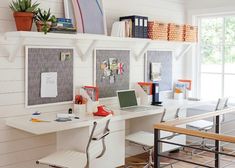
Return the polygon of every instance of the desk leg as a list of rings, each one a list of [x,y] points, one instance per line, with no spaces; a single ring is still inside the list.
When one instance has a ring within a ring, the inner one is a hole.
[[[156,129],[154,131],[154,168],[160,168],[160,157],[158,156],[160,153],[160,143],[158,141],[160,138],[160,130]]]
[[[216,116],[216,122],[215,129],[215,133],[219,134],[220,132],[220,116],[218,116],[220,115]],[[215,155],[215,168],[219,168],[220,166],[220,156],[217,152]],[[215,151],[218,152],[220,151],[220,141],[216,140],[215,141]]]

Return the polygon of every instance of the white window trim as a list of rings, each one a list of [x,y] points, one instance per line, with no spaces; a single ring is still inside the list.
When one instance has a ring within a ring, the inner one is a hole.
[[[192,77],[194,89],[192,93],[193,97],[201,98],[200,92],[201,90],[200,86],[201,80],[201,74],[202,74],[201,69],[201,65],[200,46],[201,37],[199,35],[198,39],[198,44],[194,47],[192,55]],[[202,18],[215,17],[222,17],[231,16],[235,16],[235,12],[224,12],[222,13],[210,13],[206,14],[194,15],[192,17],[192,24],[197,26],[200,27],[200,22]],[[223,63],[222,74],[222,82],[221,87],[222,95],[224,95],[224,78],[225,74],[224,73],[225,69],[224,66],[224,58],[223,56],[222,65]],[[201,33],[199,28],[198,34],[200,35]],[[222,53],[224,56],[224,47],[222,50],[223,53]],[[223,37],[223,45],[224,43],[225,37],[224,39]],[[225,29],[225,27],[223,27],[223,32]],[[225,25],[224,23],[223,25]],[[215,74],[214,72],[213,74]],[[220,72],[219,74],[221,74]],[[227,72],[226,74],[228,74]]]

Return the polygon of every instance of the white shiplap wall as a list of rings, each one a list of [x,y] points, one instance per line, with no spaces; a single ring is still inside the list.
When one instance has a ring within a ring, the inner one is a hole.
[[[46,107],[35,109],[24,109],[24,54],[23,50],[17,54],[15,61],[11,63],[8,60],[6,47],[11,47],[15,44],[7,44],[4,40],[2,34],[0,37],[0,168],[25,168],[40,167],[35,164],[35,160],[54,151],[56,144],[56,138],[55,134],[49,134],[41,136],[37,136],[21,131],[7,127],[4,120],[7,118],[30,114],[36,110],[45,113],[63,111],[67,110],[71,105],[61,105]],[[150,19],[156,19],[161,21],[183,23],[184,21],[184,7],[181,0],[150,0],[146,1],[140,0],[104,0],[104,5],[106,13],[108,30],[110,30],[112,22],[118,19],[119,16],[134,14],[146,15],[150,17]],[[77,86],[89,84],[92,84],[92,57],[88,58],[85,62],[81,62],[80,58],[76,56],[75,75],[75,81]],[[15,31],[15,27],[13,17],[8,5],[11,0],[2,0],[0,4],[0,33],[3,34],[8,31]],[[62,17],[64,16],[62,0],[37,0],[41,3],[41,7],[51,8],[53,13],[58,17]],[[143,65],[143,58],[136,62],[132,57],[131,74],[131,82],[142,81],[144,68]],[[174,72],[177,77],[182,76],[183,70],[178,67],[182,67],[183,61],[182,60],[176,63],[176,64]],[[112,44],[100,43],[98,47],[112,47]],[[32,39],[34,44],[40,44],[39,40]],[[120,44],[119,48],[123,47],[128,48],[128,46],[123,46]],[[133,75],[137,73],[141,75]],[[44,45],[48,45],[45,42]]]

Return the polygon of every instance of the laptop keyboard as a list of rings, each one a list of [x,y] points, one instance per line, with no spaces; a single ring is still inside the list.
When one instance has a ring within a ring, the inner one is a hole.
[[[124,111],[133,112],[138,112],[143,111],[154,110],[158,108],[149,106],[148,107],[142,106],[138,106],[136,107],[132,107],[123,109]]]

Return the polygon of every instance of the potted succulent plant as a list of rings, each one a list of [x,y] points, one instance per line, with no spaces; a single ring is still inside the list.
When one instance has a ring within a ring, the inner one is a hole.
[[[31,31],[33,20],[34,13],[39,5],[39,3],[35,2],[36,3],[32,3],[31,0],[13,0],[10,4],[9,6],[13,12],[13,15],[15,19],[16,27],[18,31]]]
[[[41,10],[40,8],[36,11],[36,15],[34,16],[34,20],[37,26],[38,33],[39,32],[44,32],[45,34],[50,30],[52,23],[55,23],[56,22],[56,18],[53,14],[52,16],[51,12],[49,8],[48,11],[44,10]]]

